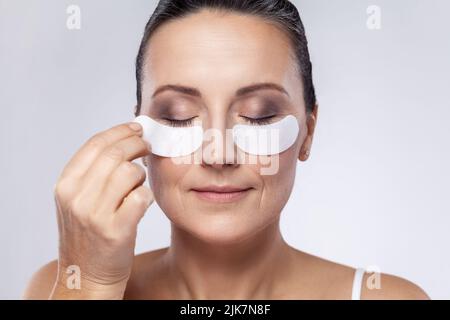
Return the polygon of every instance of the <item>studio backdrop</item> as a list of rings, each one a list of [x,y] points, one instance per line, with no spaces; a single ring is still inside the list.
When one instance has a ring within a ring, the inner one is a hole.
[[[309,42],[315,87],[320,108],[311,156],[307,162],[299,162],[294,190],[281,216],[282,233],[289,244],[306,252],[354,267],[377,267],[380,271],[400,276],[417,283],[434,299],[450,299],[450,199],[449,194],[450,164],[450,105],[448,96],[450,85],[450,2],[446,0],[427,1],[423,0],[299,0],[294,2],[302,16]],[[157,1],[57,0],[0,0],[0,148],[0,196],[0,299],[20,299],[30,277],[40,266],[57,257],[57,227],[53,189],[61,170],[76,150],[93,134],[117,124],[132,120],[135,102],[135,59],[145,23],[155,8]],[[137,253],[167,246],[170,240],[169,221],[154,202],[138,227]]]

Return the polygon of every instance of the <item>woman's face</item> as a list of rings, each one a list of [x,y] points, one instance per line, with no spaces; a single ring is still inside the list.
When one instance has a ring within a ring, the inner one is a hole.
[[[170,22],[160,27],[151,37],[146,55],[143,74],[141,114],[148,115],[158,121],[193,119],[201,122],[204,130],[212,128],[219,130],[226,138],[226,130],[237,124],[249,124],[246,118],[261,118],[273,116],[270,121],[278,121],[288,114],[294,115],[299,122],[300,130],[296,143],[289,149],[277,155],[278,167],[272,174],[261,174],[263,167],[268,167],[267,163],[239,163],[235,157],[224,156],[219,159],[218,153],[203,153],[202,148],[195,152],[200,158],[200,163],[180,164],[168,158],[151,155],[147,158],[149,179],[156,201],[174,225],[205,241],[227,243],[239,241],[252,235],[275,221],[289,198],[293,186],[297,161],[302,147],[308,135],[305,108],[302,92],[302,85],[291,54],[288,37],[276,27],[256,17],[214,13],[205,10],[190,16]],[[248,189],[243,196],[233,201],[216,201],[203,198],[194,190],[211,185],[221,186],[228,185]],[[270,88],[237,93],[239,89],[261,83],[272,83],[284,88],[285,92]],[[170,88],[153,95],[157,89],[165,85],[175,85],[198,89],[178,91]]]

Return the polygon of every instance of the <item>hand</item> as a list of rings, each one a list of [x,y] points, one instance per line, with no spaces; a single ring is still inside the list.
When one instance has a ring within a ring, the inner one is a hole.
[[[65,167],[55,186],[55,196],[59,233],[59,245],[58,276],[51,297],[55,299],[68,298],[94,298],[99,299],[122,298],[131,272],[137,231],[137,225],[154,199],[152,191],[143,185],[146,176],[145,171],[141,166],[132,162],[136,158],[150,154],[150,147],[142,138],[142,127],[135,122],[117,126],[95,135],[86,142]],[[68,275],[65,270],[72,265],[79,267],[81,289],[68,289],[66,283]]]

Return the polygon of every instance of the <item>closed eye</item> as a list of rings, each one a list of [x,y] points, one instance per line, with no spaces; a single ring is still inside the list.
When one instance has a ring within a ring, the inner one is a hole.
[[[163,118],[161,119],[163,120],[169,125],[173,127],[188,127],[192,125],[193,124],[193,120],[197,117],[192,117],[192,118],[180,120],[175,119]]]
[[[261,125],[270,124],[272,121],[276,116],[277,115],[271,115],[269,116],[257,118],[253,118],[244,116],[240,116],[245,119],[245,121],[253,125]]]

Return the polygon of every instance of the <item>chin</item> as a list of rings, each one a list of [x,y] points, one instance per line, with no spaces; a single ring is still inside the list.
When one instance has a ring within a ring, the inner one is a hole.
[[[220,207],[215,213],[210,211],[206,212],[201,210],[192,211],[188,210],[183,216],[168,216],[174,226],[182,230],[197,239],[203,242],[220,245],[235,244],[243,241],[257,232],[267,224],[262,221],[258,221],[255,216],[251,216],[250,211],[243,208],[236,208],[228,211]],[[254,210],[253,214],[258,214]]]

